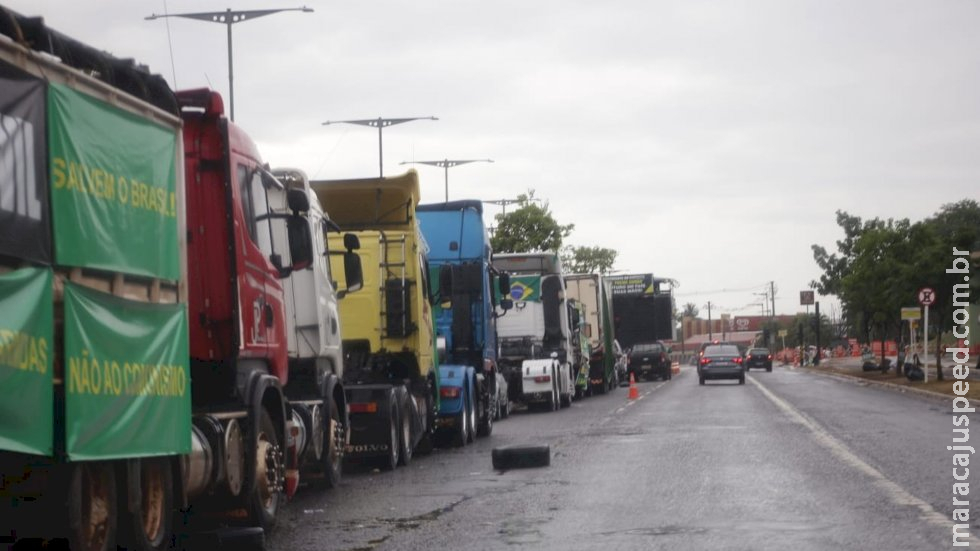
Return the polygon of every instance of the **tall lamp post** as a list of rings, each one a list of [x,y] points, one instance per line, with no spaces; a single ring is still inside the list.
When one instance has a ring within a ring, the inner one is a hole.
[[[232,25],[280,12],[291,11],[314,12],[312,8],[304,6],[297,8],[289,8],[234,11],[229,8],[225,11],[172,14],[155,14],[145,17],[145,20],[152,20],[170,17],[179,17],[217,23],[226,25],[227,31],[230,115],[231,120],[234,121],[233,59],[232,36]]]
[[[529,198],[525,201],[518,199],[509,199],[487,200],[481,201],[484,203],[497,205],[502,207],[503,211],[502,214],[506,216],[506,209],[508,205],[515,204],[519,204],[523,202],[538,202],[542,201],[538,198]]]
[[[494,163],[492,159],[451,160],[444,159],[445,160],[433,161],[405,161],[399,164],[422,164],[444,168],[445,172],[445,177],[444,181],[445,189],[445,201],[448,202],[448,169],[454,167],[461,165],[477,162],[483,162]]]
[[[333,121],[324,121],[322,125],[340,124],[340,123],[374,127],[378,127],[379,161],[379,167],[380,177],[383,177],[383,161],[382,132],[383,128],[417,120],[439,120],[434,116],[426,117],[393,118],[387,119],[380,117],[376,119],[366,119]]]

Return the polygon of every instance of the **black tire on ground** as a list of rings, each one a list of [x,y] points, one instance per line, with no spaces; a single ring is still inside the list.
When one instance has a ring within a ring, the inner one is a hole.
[[[505,470],[521,468],[526,468],[545,467],[550,465],[550,446],[546,444],[542,445],[519,445],[494,448],[492,451],[492,458],[493,468],[497,470]]]
[[[262,408],[257,429],[258,433],[258,448],[255,453],[256,467],[256,482],[248,500],[249,525],[260,527],[268,533],[276,526],[279,509],[285,503],[284,488],[285,467],[283,452],[278,434],[267,410]]]
[[[700,385],[704,385],[705,383],[705,379],[702,375],[702,377],[699,377],[699,383]]]
[[[128,547],[144,551],[156,551],[169,548],[174,516],[173,472],[169,458],[163,457],[137,459],[138,468],[130,471],[134,475],[139,477],[138,483],[131,486],[139,488],[139,496],[131,496],[129,503],[134,505],[126,516],[126,526],[121,530]]]
[[[115,471],[110,463],[101,461],[75,463],[72,468],[68,497],[68,541],[70,549],[84,551],[107,551],[116,549],[118,506],[118,497]]]
[[[398,464],[405,466],[410,465],[413,455],[413,443],[414,437],[412,423],[414,415],[413,404],[407,391],[404,387],[400,387],[396,392],[399,406],[398,410],[399,424],[399,451]]]
[[[511,411],[511,405],[509,400],[505,398],[504,402],[502,406],[503,410],[502,411],[502,418],[506,419],[510,417],[509,416]]]
[[[771,367],[767,367],[766,370],[768,372],[772,372],[772,367],[770,366]]]
[[[743,374],[739,379],[739,383],[737,384],[744,385],[745,383],[745,377]]]

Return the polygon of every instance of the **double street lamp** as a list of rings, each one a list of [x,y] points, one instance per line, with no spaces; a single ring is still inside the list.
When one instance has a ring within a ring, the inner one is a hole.
[[[378,127],[379,159],[379,165],[380,177],[383,177],[383,161],[382,132],[383,128],[417,120],[439,120],[434,116],[426,117],[393,118],[387,119],[380,117],[376,119],[366,119],[333,121],[326,121],[321,124],[325,126],[333,124],[349,124],[373,127]]]
[[[449,168],[455,167],[460,165],[478,162],[483,162],[494,163],[492,159],[451,160],[444,159],[445,160],[431,161],[405,161],[400,163],[401,165],[408,164],[422,164],[444,168],[445,172],[445,177],[444,181],[445,185],[445,201],[448,202],[448,172]]]
[[[291,11],[314,12],[312,8],[304,6],[297,8],[289,8],[254,10],[233,11],[229,8],[225,11],[154,15],[146,16],[144,20],[152,20],[170,17],[179,17],[217,23],[226,25],[227,31],[228,53],[229,99],[230,107],[230,119],[234,121],[233,60],[232,35],[232,25],[280,12]]]

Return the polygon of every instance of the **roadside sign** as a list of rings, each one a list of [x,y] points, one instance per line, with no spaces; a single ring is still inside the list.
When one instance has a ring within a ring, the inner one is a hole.
[[[924,287],[918,291],[918,301],[921,305],[925,306],[929,306],[935,302],[935,293],[933,289],[928,287]]]
[[[921,311],[919,307],[902,307],[901,310],[901,321],[919,320],[921,317]]]
[[[782,329],[778,331],[778,336],[780,337],[784,337],[788,336],[788,330],[786,329]]]
[[[814,304],[815,299],[814,292],[815,291],[809,290],[805,291],[800,291],[800,305],[810,305]]]

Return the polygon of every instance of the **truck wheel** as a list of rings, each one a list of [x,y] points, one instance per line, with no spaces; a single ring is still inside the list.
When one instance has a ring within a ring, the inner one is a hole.
[[[471,443],[475,441],[477,430],[477,411],[476,397],[470,394],[468,403],[469,411],[468,416],[467,439],[466,443]]]
[[[170,459],[160,457],[139,459],[138,477],[139,499],[129,501],[135,505],[128,516],[127,537],[134,548],[145,551],[156,551],[168,548],[172,529],[173,515],[173,480]]]
[[[487,395],[481,402],[479,409],[483,415],[479,423],[477,430],[477,436],[486,437],[491,435],[493,428],[493,423],[494,417],[499,408],[496,407],[489,398]]]
[[[704,385],[705,383],[705,379],[702,375],[700,378],[699,376],[699,383],[700,385]]]
[[[386,456],[380,459],[379,468],[384,471],[392,471],[397,467],[399,456],[399,440],[400,422],[397,401],[398,397],[394,391],[389,392],[388,439],[388,452]]]
[[[341,481],[347,427],[344,426],[336,400],[331,397],[329,401],[329,418],[323,427],[325,448],[321,457],[321,468],[323,472],[323,485],[327,488],[336,488]]]
[[[68,498],[69,548],[78,551],[107,551],[116,549],[116,539],[118,504],[115,472],[110,463],[100,461],[93,462],[81,462],[74,464],[71,476],[71,483]]]
[[[465,390],[463,393],[463,400],[462,411],[455,417],[454,421],[455,431],[452,440],[452,445],[457,448],[465,446],[469,439],[469,404],[468,406]]]
[[[275,426],[267,410],[263,408],[260,413],[257,440],[258,444],[255,455],[256,469],[255,487],[248,499],[249,503],[250,521],[255,526],[259,526],[268,533],[275,527],[279,509],[284,501],[284,485],[285,469],[283,452]]]
[[[497,470],[506,470],[518,468],[522,468],[545,467],[550,465],[550,446],[546,444],[544,445],[519,445],[494,448],[492,451],[492,460],[493,468]]]
[[[559,392],[556,375],[554,371],[552,373],[553,388],[552,389],[551,398],[548,411],[553,412],[559,410]]]
[[[408,392],[403,387],[398,394],[400,428],[399,437],[399,453],[398,464],[408,466],[411,462],[413,454],[413,439],[412,422],[414,414]]]

